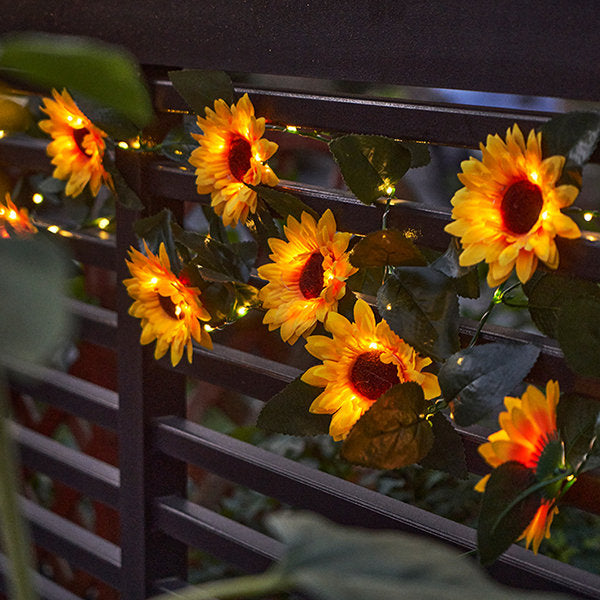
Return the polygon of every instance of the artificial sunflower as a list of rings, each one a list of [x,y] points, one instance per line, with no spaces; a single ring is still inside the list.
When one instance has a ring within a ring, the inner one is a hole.
[[[205,347],[212,349],[212,340],[199,321],[209,321],[210,315],[200,301],[199,290],[176,276],[171,270],[170,262],[164,244],[161,243],[158,256],[154,255],[144,242],[145,255],[132,247],[130,251],[131,262],[125,261],[133,278],[123,280],[129,295],[135,300],[129,310],[129,314],[141,319],[142,331],[140,341],[144,346],[156,339],[155,358],[158,359],[165,355],[170,346],[170,355],[173,366],[178,364],[186,347],[188,363],[192,361],[192,338]]]
[[[271,330],[279,328],[283,340],[293,345],[301,335],[306,336],[313,331],[318,321],[324,321],[329,312],[337,310],[338,300],[344,296],[346,289],[345,280],[357,271],[351,264],[346,251],[351,237],[350,233],[336,232],[336,223],[332,212],[328,209],[318,221],[306,212],[302,213],[300,222],[289,215],[284,231],[288,241],[275,238],[269,238],[269,245],[273,253],[269,256],[273,262],[257,268],[259,276],[270,282],[260,290],[259,297],[267,311],[263,321]]]
[[[0,237],[5,238],[10,238],[13,233],[19,236],[31,234],[37,232],[37,228],[33,225],[25,208],[19,209],[12,201],[8,192],[5,199],[5,204],[0,203]]]
[[[67,180],[65,195],[77,197],[88,183],[92,194],[96,197],[103,182],[112,187],[112,178],[103,165],[106,133],[94,125],[78,107],[66,89],[59,94],[56,90],[52,90],[54,100],[45,97],[42,109],[50,118],[39,122],[39,127],[54,139],[47,145],[47,154],[52,157],[52,163],[55,167],[53,177],[62,180]]]
[[[558,382],[551,380],[547,382],[545,394],[533,386],[529,385],[521,398],[505,397],[506,412],[499,413],[500,430],[487,437],[489,441],[479,446],[479,451],[488,464],[494,468],[508,461],[516,461],[534,471],[543,452],[549,442],[560,439],[556,421],[556,409],[560,394]],[[525,539],[527,547],[531,546],[536,554],[542,541],[550,536],[550,528],[554,515],[559,512],[554,499],[544,497],[534,517],[518,539]],[[490,475],[485,475],[474,488],[478,491],[483,492]]]
[[[422,387],[425,398],[430,399],[441,394],[436,375],[421,370],[432,361],[428,358],[420,357],[411,346],[398,337],[383,319],[377,324],[372,310],[367,303],[359,299],[354,305],[354,324],[338,313],[330,312],[325,322],[325,327],[334,338],[318,335],[308,337],[306,347],[308,352],[324,362],[308,369],[301,377],[304,382],[317,387],[325,387],[324,391],[314,400],[310,408],[311,413],[332,414],[329,433],[336,440],[344,439],[357,421],[377,400],[384,393],[395,384],[413,381]]]
[[[517,124],[506,133],[506,143],[497,135],[489,135],[485,146],[481,143],[482,161],[472,158],[461,163],[462,171],[458,176],[464,187],[457,191],[452,200],[454,221],[445,227],[446,231],[460,238],[463,249],[460,259],[461,266],[471,266],[484,260],[490,264],[487,279],[489,287],[495,287],[507,279],[515,266],[518,278],[523,283],[529,280],[535,270],[539,260],[554,270],[558,266],[559,258],[554,237],[576,238],[580,236],[579,227],[560,210],[571,205],[578,193],[578,188],[570,185],[556,185],[565,164],[565,157],[559,155],[542,159],[541,134],[531,130],[526,142]]]
[[[206,118],[198,117],[198,124],[203,133],[192,135],[200,144],[192,153],[189,161],[195,168],[197,190],[199,194],[211,194],[211,204],[214,210],[222,219],[224,224],[233,226],[245,221],[249,213],[255,213],[257,204],[257,193],[244,184],[256,185],[261,184],[272,186],[278,184],[278,178],[268,165],[263,163],[277,151],[278,144],[262,138],[265,128],[265,119],[254,117],[254,107],[246,93],[237,103],[230,106],[222,99],[215,100],[214,111],[206,107]]]

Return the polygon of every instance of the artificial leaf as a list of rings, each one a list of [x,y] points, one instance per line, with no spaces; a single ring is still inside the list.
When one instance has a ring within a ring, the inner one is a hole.
[[[0,296],[2,300],[2,309],[0,313],[0,338],[2,342],[0,353],[6,357],[33,362],[48,360],[60,340],[68,335],[70,321],[64,298],[69,265],[67,258],[57,247],[55,243],[41,234],[28,239],[0,239]]]
[[[521,597],[530,600],[548,599],[548,593],[519,592],[515,589],[499,586],[472,562],[459,555],[456,549],[440,544],[425,536],[417,536],[398,531],[343,527],[314,514],[295,511],[279,511],[267,517],[267,528],[285,544],[285,552],[281,561],[267,572],[271,579],[283,583],[283,589],[294,588],[313,598],[320,600],[400,600],[404,599],[437,600],[442,598],[446,600],[514,600]]]
[[[596,283],[557,273],[547,273],[538,270],[530,280],[522,286],[529,300],[529,311],[534,323],[542,333],[551,337],[556,337],[559,314],[562,306],[571,304],[575,299],[581,296],[590,296],[600,298],[600,288]]]
[[[482,503],[477,532],[478,536],[478,547],[481,564],[486,565],[493,563],[522,533],[532,519],[541,503],[541,497],[539,492],[526,493],[535,483],[534,471],[513,460],[502,464],[493,470],[487,483]]]
[[[411,165],[411,154],[402,143],[390,138],[371,135],[346,135],[332,140],[329,144],[329,148],[338,164],[345,182],[358,199],[367,204],[371,204],[381,197],[387,195],[387,188],[396,186]]]
[[[581,188],[581,174],[583,167],[588,161],[596,148],[600,137],[600,114],[591,112],[578,112],[574,111],[554,117],[540,128],[542,135],[542,154],[544,158],[556,155],[565,156],[566,160],[561,178],[557,181],[557,185],[568,184]]]
[[[128,184],[117,167],[111,162],[106,162],[105,167],[107,171],[111,176],[114,187],[114,191],[117,201],[124,207],[131,210],[140,211],[145,207],[136,193]]]
[[[575,472],[579,470],[596,443],[600,427],[600,403],[595,399],[582,397],[572,394],[566,394],[561,397],[557,407],[557,425],[564,444],[566,462]]]
[[[423,467],[429,469],[435,469],[446,472],[457,478],[464,479],[468,476],[464,447],[461,437],[447,418],[439,412],[434,414],[430,421],[432,426],[434,439],[433,445],[429,453],[418,463]]]
[[[52,195],[61,193],[65,190],[66,183],[64,180],[60,180],[50,176],[39,180],[35,185],[35,189],[40,193],[44,195]]]
[[[196,120],[190,116],[184,116],[183,125],[174,128],[169,131],[160,144],[160,153],[173,161],[189,167],[189,159],[193,151],[198,147],[198,143],[191,135],[191,133],[199,134],[201,131],[198,126]]]
[[[224,71],[188,69],[169,71],[168,75],[176,90],[195,113],[201,117],[205,117],[205,106],[214,109],[214,101],[221,98],[230,106],[233,102],[233,86],[230,78]]]
[[[245,184],[257,193],[259,197],[263,199],[269,207],[275,211],[279,216],[285,220],[290,215],[300,222],[302,213],[306,212],[318,221],[319,215],[311,208],[294,195],[268,186]]]
[[[379,312],[394,331],[403,339],[421,353],[432,357],[437,360],[442,360],[457,351],[459,347],[458,330],[458,300],[452,280],[440,272],[430,267],[396,267],[389,272],[377,295],[377,305]]]
[[[370,302],[375,298],[384,280],[384,267],[363,268],[361,268],[347,280],[347,287]]]
[[[19,132],[27,130],[31,123],[31,116],[27,108],[18,103],[6,98],[0,98],[0,130],[7,132]]]
[[[274,396],[265,404],[258,417],[257,426],[265,431],[302,436],[310,436],[328,433],[331,415],[309,413],[310,406],[316,397],[321,393],[322,389],[306,384],[298,378],[289,384],[280,392]]]
[[[284,237],[281,229],[271,215],[269,211],[265,206],[263,201],[258,201],[256,212],[249,215],[246,222],[246,226],[250,232],[255,238],[261,247],[267,247],[269,238],[273,237],[282,239]]]
[[[457,424],[467,426],[477,422],[502,403],[505,396],[511,393],[529,372],[537,359],[540,349],[532,344],[508,343],[491,343],[464,349],[451,356],[442,366],[438,374],[438,379],[444,398],[449,402],[453,402],[453,416]]]
[[[431,157],[428,144],[421,142],[413,142],[401,141],[402,145],[411,153],[411,161],[410,168],[417,168],[425,166],[429,164],[431,160]]]
[[[422,254],[412,241],[400,231],[389,229],[369,233],[355,245],[350,254],[350,261],[354,266],[359,268],[391,265],[396,266],[401,265],[424,266],[427,262]]]
[[[435,261],[431,263],[431,267],[439,271],[454,280],[457,292],[460,296],[468,298],[478,298],[480,294],[478,270],[476,265],[465,267],[461,266],[459,262],[459,256],[462,251],[457,238],[453,236],[445,253],[438,257]]]
[[[561,467],[563,459],[563,445],[561,440],[555,439],[547,440],[539,457],[535,472],[536,480],[543,481],[553,477],[557,474],[557,469]]]
[[[152,104],[135,58],[123,48],[89,38],[42,33],[12,33],[3,37],[0,43],[0,69],[10,70],[11,75],[33,84],[79,92],[101,104],[114,109],[134,123],[140,129],[147,125],[153,117]]]
[[[424,417],[428,404],[424,398],[422,388],[416,383],[408,382],[394,386],[378,399],[353,427],[342,445],[341,456],[352,463],[378,469],[394,469],[409,465],[419,461],[430,451],[433,443],[432,427]]]
[[[138,127],[129,119],[125,117],[118,111],[112,107],[108,107],[88,98],[82,94],[72,90],[71,96],[79,108],[92,123],[101,129],[111,137],[116,140],[127,140],[136,137],[140,131]]]
[[[561,307],[557,325],[557,338],[560,346],[564,353],[567,364],[572,370],[581,375],[589,377],[600,377],[600,297],[585,297],[581,296],[575,299]]]
[[[175,244],[172,231],[172,225],[173,221],[172,214],[168,209],[165,208],[160,212],[135,222],[134,229],[136,234],[145,241],[149,248],[155,255],[159,254],[160,243],[164,243],[167,254],[170,261],[170,266],[173,273],[178,274],[181,269],[180,261]]]

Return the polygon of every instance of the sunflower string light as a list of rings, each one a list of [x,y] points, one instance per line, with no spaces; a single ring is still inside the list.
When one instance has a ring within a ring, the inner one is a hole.
[[[102,164],[106,147],[105,140],[107,134],[92,123],[78,107],[68,92],[64,89],[61,94],[52,89],[53,99],[45,98],[41,110],[50,117],[39,122],[39,127],[54,139],[47,145],[47,154],[52,157],[52,164],[56,166],[52,175],[57,179],[67,181],[65,191],[66,195],[75,197],[79,195],[88,183],[93,196],[97,195],[103,182],[112,187],[112,178]]]
[[[19,209],[12,201],[8,192],[5,198],[5,204],[0,203],[0,237],[5,238],[10,238],[13,234],[17,236],[24,236],[35,233],[38,231],[31,221],[27,209],[23,208]]]
[[[489,287],[496,287],[507,279],[515,267],[520,282],[525,283],[530,279],[539,261],[552,269],[557,269],[559,257],[554,238],[558,236],[574,239],[581,236],[576,223],[560,211],[572,204],[579,190],[573,185],[557,185],[566,160],[563,156],[542,157],[541,134],[531,130],[526,141],[516,123],[507,133],[505,142],[497,135],[489,135],[485,146],[481,143],[482,161],[473,157],[461,163],[462,171],[458,176],[464,186],[452,198],[452,221],[444,230],[460,238],[463,249],[459,259],[462,266],[470,266],[483,261],[489,264],[487,280]]]
[[[269,256],[272,262],[258,268],[258,275],[269,282],[260,290],[259,297],[267,311],[263,322],[272,330],[279,328],[283,341],[293,344],[302,336],[307,336],[313,331],[317,322],[323,322],[329,313],[337,310],[338,302],[346,292],[346,280],[357,271],[350,263],[347,251],[351,233],[337,232],[334,216],[328,209],[318,221],[306,212],[302,213],[300,223],[290,215],[284,231],[288,241],[275,238],[269,238],[269,245],[273,253]]]

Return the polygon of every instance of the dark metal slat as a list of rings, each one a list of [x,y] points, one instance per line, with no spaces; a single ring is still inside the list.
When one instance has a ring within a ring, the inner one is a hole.
[[[158,499],[155,503],[156,525],[169,535],[190,546],[202,549],[223,560],[248,572],[262,572],[273,562],[282,557],[283,544],[265,535],[182,498],[173,496]]]
[[[348,525],[396,529],[415,534],[424,535],[467,551],[475,549],[475,532],[467,527],[382,495],[373,491],[239,441],[177,417],[166,417],[158,420],[155,428],[156,446],[169,455],[209,470],[231,481],[244,485],[296,507],[315,511],[337,522]],[[492,571],[499,580],[519,586],[567,591],[591,598],[600,598],[600,577],[513,545],[497,562]]]
[[[6,359],[4,364],[7,368],[11,388],[19,392],[29,394],[39,400],[47,402],[66,411],[95,423],[110,430],[116,430],[119,405],[117,393],[60,371],[15,360]]]
[[[42,600],[80,600],[80,597],[75,595],[69,591],[45,577],[36,572],[32,571],[31,576],[33,580],[34,587]],[[0,591],[7,596],[9,590],[10,566],[7,558],[4,554],[0,554]]]
[[[118,589],[121,583],[121,552],[119,547],[101,538],[87,530],[41,507],[27,499],[21,498],[21,507],[25,517],[29,520],[33,536],[35,542],[50,551],[55,553],[76,566]]]
[[[78,325],[78,332],[81,338],[99,345],[109,348],[114,348],[116,344],[117,316],[116,312],[111,310],[72,299],[67,299],[66,302],[68,310],[74,317]]]
[[[119,500],[119,472],[117,468],[66,446],[48,437],[31,430],[16,423],[11,423],[11,430],[18,445],[21,459],[26,466],[34,470],[39,471],[80,491],[93,499],[98,500],[112,507],[117,508]]]

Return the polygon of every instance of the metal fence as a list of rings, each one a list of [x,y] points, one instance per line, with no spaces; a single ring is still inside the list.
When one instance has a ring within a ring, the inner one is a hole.
[[[80,324],[81,338],[115,351],[118,365],[117,391],[53,369],[13,363],[11,371],[29,376],[12,380],[13,392],[25,394],[118,435],[118,468],[17,424],[14,428],[25,467],[57,480],[119,513],[120,544],[108,540],[23,498],[23,509],[31,524],[36,543],[116,589],[125,600],[137,600],[186,582],[188,547],[199,548],[247,572],[259,572],[280,556],[282,545],[267,536],[186,499],[187,469],[191,464],[290,505],[311,510],[343,524],[395,529],[424,535],[466,551],[475,548],[474,530],[186,420],[186,382],[188,377],[265,401],[300,373],[299,367],[218,343],[212,352],[195,347],[193,363],[174,368],[139,345],[139,322],[126,314],[131,300],[118,283],[116,311],[72,301],[70,305]],[[594,7],[556,3],[552,9],[487,3],[443,5],[393,1],[336,3],[248,2],[237,0],[226,3],[157,2],[40,3],[22,0],[18,12],[4,11],[2,31],[25,29],[90,35],[125,45],[143,63],[160,121],[188,110],[167,79],[166,68],[189,67],[223,69],[232,72],[475,90],[598,101],[597,68],[600,56],[595,40]],[[258,114],[278,122],[342,132],[377,134],[472,149],[490,133],[504,131],[516,121],[525,131],[549,118],[549,113],[412,100],[385,99],[341,93],[298,92],[280,88],[275,77],[265,87],[237,84],[236,93],[249,92]],[[528,588],[565,591],[583,597],[600,598],[600,577],[513,545],[490,570],[501,581]],[[160,158],[120,153],[117,162],[151,213],[166,206],[181,218],[184,203],[207,202],[195,192],[194,174]],[[361,204],[346,192],[284,181],[281,185],[320,212],[331,206],[341,229],[363,234],[380,228],[381,209]],[[117,282],[128,276],[123,258],[134,239],[132,224],[138,214],[118,207],[116,239],[106,240],[78,233],[66,239],[80,262],[116,272]],[[600,398],[599,382],[573,376],[552,339],[489,325],[483,332],[484,340],[531,339],[543,349],[530,380],[544,383],[550,375],[569,388]],[[410,203],[393,207],[389,224],[417,229],[425,246],[442,251],[447,245],[448,210]],[[593,241],[583,239],[560,243],[561,269],[600,282],[600,247]],[[44,143],[12,138],[0,142],[0,162],[48,170]],[[585,509],[600,514],[600,475],[593,473],[579,483],[571,501]],[[479,474],[486,470],[476,450],[485,432],[472,429],[463,431],[469,469]],[[75,596],[41,574],[37,580],[43,597],[63,600]],[[475,324],[464,320],[460,333],[471,335]]]

